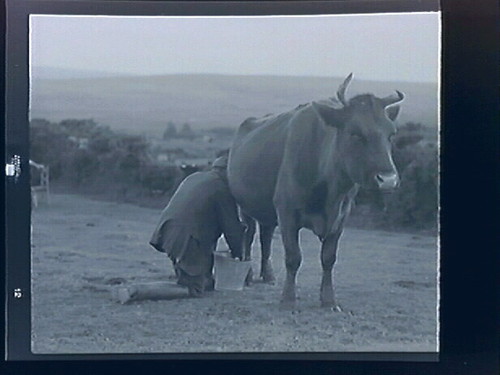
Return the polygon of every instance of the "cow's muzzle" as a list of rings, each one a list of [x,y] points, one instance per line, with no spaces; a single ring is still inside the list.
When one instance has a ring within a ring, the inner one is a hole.
[[[396,189],[399,185],[400,182],[398,174],[394,172],[389,172],[391,173],[380,173],[376,175],[375,176],[375,180],[379,189],[384,190],[389,190]]]

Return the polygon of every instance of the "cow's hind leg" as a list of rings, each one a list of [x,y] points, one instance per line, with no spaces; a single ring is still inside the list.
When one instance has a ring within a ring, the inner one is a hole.
[[[332,272],[336,259],[339,239],[343,230],[338,231],[330,234],[322,241],[321,258],[321,262],[323,271],[321,283],[320,294],[321,306],[324,307],[334,308],[340,310],[335,304],[333,284],[333,277]]]
[[[276,227],[275,225],[266,225],[260,224],[259,227],[260,236],[261,252],[261,271],[260,275],[265,283],[274,283],[275,279],[270,259],[272,238]]]
[[[287,309],[294,309],[296,302],[296,275],[301,263],[302,259],[301,251],[299,245],[299,227],[296,222],[295,215],[291,214],[283,213],[279,216],[279,222],[285,253],[286,277],[282,295],[281,306]]]
[[[255,234],[256,230],[256,221],[251,217],[242,212],[241,211],[241,216],[242,220],[247,227],[244,234],[243,245],[243,257],[245,261],[251,260],[251,249]]]

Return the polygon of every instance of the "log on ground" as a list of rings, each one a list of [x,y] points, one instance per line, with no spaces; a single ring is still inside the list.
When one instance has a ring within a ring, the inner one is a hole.
[[[133,301],[148,300],[166,300],[186,298],[189,297],[187,289],[172,282],[152,282],[150,283],[143,283],[127,285],[122,285],[115,288],[112,291],[113,298],[117,300],[122,304],[125,304]]]

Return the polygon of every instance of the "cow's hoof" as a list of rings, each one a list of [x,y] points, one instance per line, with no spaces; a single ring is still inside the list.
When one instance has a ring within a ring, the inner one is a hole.
[[[327,309],[328,309],[334,312],[343,312],[343,311],[340,305],[337,304],[332,301],[322,301],[321,303],[321,307]]]
[[[276,280],[273,273],[271,272],[265,272],[261,274],[261,278],[262,277],[264,283],[273,284],[274,284]]]
[[[266,264],[262,265],[261,270],[260,276],[262,279],[264,283],[274,284],[275,282],[275,278],[273,270],[270,263],[268,261]]]

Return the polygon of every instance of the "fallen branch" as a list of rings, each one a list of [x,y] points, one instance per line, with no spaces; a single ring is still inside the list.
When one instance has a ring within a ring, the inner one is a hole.
[[[146,300],[168,300],[185,298],[189,298],[187,289],[180,286],[172,282],[153,282],[149,283],[144,283],[128,285],[122,285],[112,289],[112,294],[114,299],[118,300],[122,305],[133,301]]]

